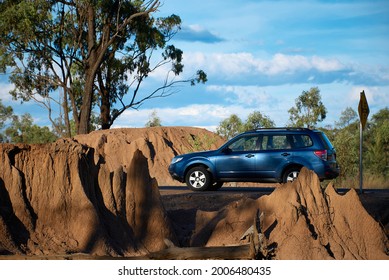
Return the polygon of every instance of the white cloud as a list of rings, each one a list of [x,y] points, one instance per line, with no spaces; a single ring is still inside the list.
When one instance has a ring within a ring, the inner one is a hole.
[[[157,115],[161,120],[162,125],[171,126],[190,126],[214,128],[220,123],[220,121],[228,117],[232,114],[236,114],[244,118],[253,110],[237,105],[226,106],[215,104],[194,104],[186,106],[174,108],[142,109],[138,110],[129,110],[123,113],[116,121],[114,127],[143,127],[147,122],[152,112],[155,111]]]
[[[360,99],[360,94],[363,90],[365,92],[366,98],[369,105],[370,106],[377,106],[381,108],[385,107],[385,106],[389,107],[389,86],[381,87],[375,86],[377,87],[361,86],[355,86],[350,89],[350,90],[348,94],[349,98],[353,101],[358,104]]]
[[[289,55],[278,53],[274,55],[269,59],[259,58],[250,53],[246,53],[242,52],[238,53],[216,53],[206,54],[196,52],[198,53],[185,54],[185,60],[189,67],[199,68],[203,69],[208,73],[212,75],[221,75],[229,77],[235,77],[238,75],[257,74],[271,76],[296,73],[298,72],[309,71],[328,72],[346,69],[346,66],[338,60],[333,58],[326,58],[317,56]]]
[[[204,69],[208,73],[212,75],[216,74],[230,77],[232,76],[246,74],[253,70],[255,67],[255,59],[252,54],[248,53],[216,53],[208,54],[196,52],[197,53],[184,54],[184,59],[185,65],[190,68],[199,69]]]
[[[260,72],[267,73],[271,75],[284,74],[289,74],[297,72],[307,71],[314,70],[321,72],[339,71],[340,70],[345,69],[345,66],[336,59],[319,57],[317,56],[310,57],[299,55],[287,55],[279,53],[274,55],[270,61],[262,62],[258,62],[258,69]]]
[[[225,100],[231,103],[249,105],[250,107],[263,105],[275,99],[267,93],[263,87],[255,86],[218,85],[210,85],[206,87],[207,91],[214,92],[219,92],[224,93],[226,97]]]
[[[313,68],[314,68],[322,72],[337,71],[347,68],[338,60],[336,59],[325,59],[317,56],[313,56],[311,60],[311,61]]]
[[[194,25],[189,25],[189,28],[194,31],[199,32],[201,32],[205,30],[205,28],[198,24],[192,24]]]
[[[271,61],[267,61],[264,65],[266,67],[262,67],[263,63],[259,63],[259,67],[258,70],[263,73],[267,73],[270,75],[274,75],[284,73],[289,74],[299,70],[307,70],[311,68],[311,64],[308,58],[300,55],[295,55],[293,56],[281,54],[275,54]]]

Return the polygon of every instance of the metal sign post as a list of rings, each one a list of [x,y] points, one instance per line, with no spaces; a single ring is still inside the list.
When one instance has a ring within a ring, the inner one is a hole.
[[[359,164],[359,186],[360,194],[364,193],[363,192],[363,163],[362,159],[363,151],[363,144],[362,146],[363,140],[363,127],[361,122],[360,125],[360,147]]]
[[[360,183],[359,185],[361,195],[363,192],[363,163],[362,159],[363,159],[362,155],[363,147],[363,131],[366,125],[367,120],[369,113],[369,108],[364,91],[363,90],[360,94],[360,100],[358,108],[358,111],[360,119],[360,151],[359,172],[360,177],[359,179]]]

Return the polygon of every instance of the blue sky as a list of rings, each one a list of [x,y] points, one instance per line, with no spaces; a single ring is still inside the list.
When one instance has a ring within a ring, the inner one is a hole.
[[[360,0],[320,1],[305,0],[301,1],[207,0],[163,0],[157,16],[176,14],[182,18],[182,28],[172,41],[175,46],[183,50],[185,70],[181,78],[192,76],[200,68],[208,74],[208,82],[204,85],[180,87],[178,92],[166,98],[150,100],[137,110],[128,110],[115,122],[114,127],[143,127],[154,110],[161,119],[163,125],[172,126],[178,125],[203,127],[214,130],[222,120],[236,113],[243,120],[254,111],[259,111],[272,119],[279,126],[285,126],[289,119],[288,109],[295,105],[295,99],[305,90],[315,87],[320,89],[322,100],[328,111],[327,117],[319,126],[334,125],[343,110],[350,106],[357,111],[360,91],[365,91],[370,108],[370,116],[379,110],[389,106],[389,1]],[[13,106],[17,113],[30,112],[39,124],[44,124],[47,120],[47,115],[37,104],[13,102],[7,95],[8,90],[12,88],[5,79],[4,75],[0,75],[0,97],[4,103]],[[144,86],[145,91],[159,86],[165,70],[161,69],[149,77]]]

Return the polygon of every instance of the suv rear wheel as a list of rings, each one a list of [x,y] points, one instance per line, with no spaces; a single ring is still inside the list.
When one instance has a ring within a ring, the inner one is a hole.
[[[300,172],[301,168],[299,167],[291,167],[287,169],[286,170],[283,175],[283,183],[292,182],[296,180]]]
[[[189,188],[194,191],[203,191],[208,189],[211,184],[211,176],[207,169],[201,166],[197,166],[192,168],[187,172],[186,177],[186,183]]]

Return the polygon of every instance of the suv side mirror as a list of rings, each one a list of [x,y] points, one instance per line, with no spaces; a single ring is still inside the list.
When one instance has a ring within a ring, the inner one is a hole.
[[[225,154],[229,154],[233,151],[228,147],[224,148],[223,148],[221,152]]]

